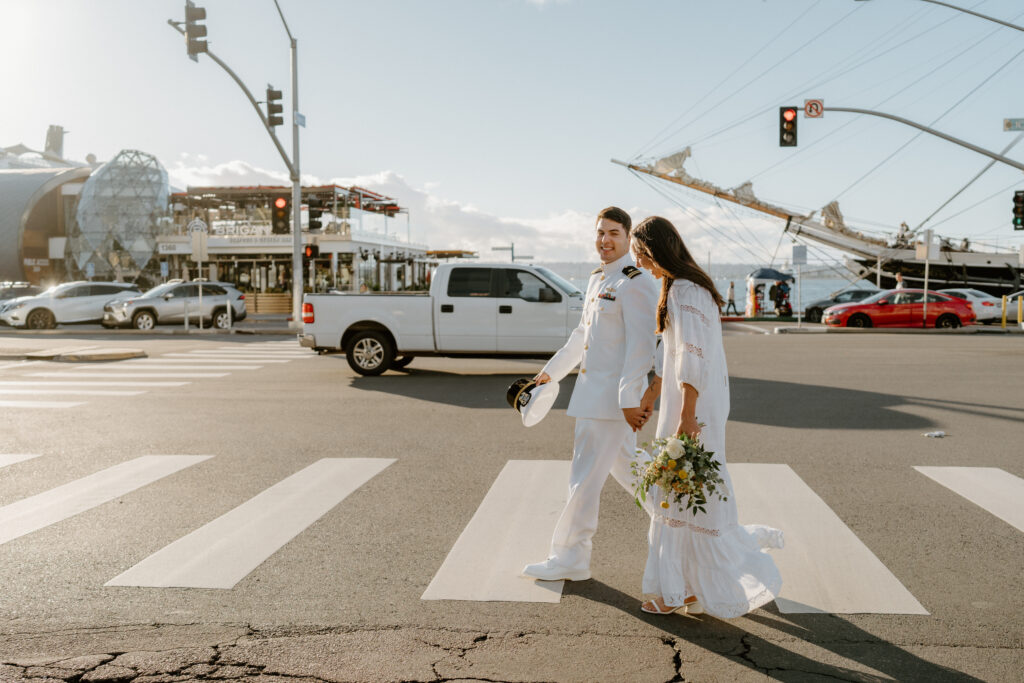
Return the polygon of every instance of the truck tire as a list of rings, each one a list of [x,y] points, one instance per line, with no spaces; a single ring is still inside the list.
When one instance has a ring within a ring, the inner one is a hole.
[[[386,335],[377,331],[368,330],[355,333],[349,341],[346,351],[347,360],[350,367],[359,374],[366,376],[375,376],[381,374],[391,367],[395,354],[392,344]]]
[[[393,360],[390,366],[394,369],[400,369],[404,368],[410,364],[414,360],[415,356],[403,356]]]

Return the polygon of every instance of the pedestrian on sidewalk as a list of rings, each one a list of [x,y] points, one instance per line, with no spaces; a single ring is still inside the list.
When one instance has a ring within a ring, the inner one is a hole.
[[[730,308],[734,314],[739,315],[735,302],[735,286],[734,281],[730,281],[727,293],[727,303],[724,314],[729,315]]]

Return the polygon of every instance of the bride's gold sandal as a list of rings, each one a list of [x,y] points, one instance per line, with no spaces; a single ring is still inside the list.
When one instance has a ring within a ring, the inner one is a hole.
[[[695,596],[691,596],[684,601],[684,604],[673,607],[665,606],[665,610],[661,608],[657,601],[651,600],[642,603],[641,607],[641,611],[646,613],[662,615],[666,615],[678,612],[695,615],[703,614],[704,610]]]

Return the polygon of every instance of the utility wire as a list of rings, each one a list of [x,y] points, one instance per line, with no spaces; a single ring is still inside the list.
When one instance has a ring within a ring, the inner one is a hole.
[[[1011,63],[1024,53],[1024,49],[1022,49],[1002,65],[995,71],[931,122],[927,125],[931,127],[957,107],[998,74]],[[907,142],[902,145],[871,169],[838,194],[835,198],[836,201],[844,194],[855,187],[861,182],[884,165],[917,139],[925,133],[922,130],[910,138]]]
[[[784,28],[775,35],[725,78],[721,80],[702,97],[653,136],[653,138],[639,148],[631,158],[635,159],[657,144],[662,135],[671,128],[703,102],[758,56],[785,34],[790,29],[821,2],[819,1],[811,5]]]

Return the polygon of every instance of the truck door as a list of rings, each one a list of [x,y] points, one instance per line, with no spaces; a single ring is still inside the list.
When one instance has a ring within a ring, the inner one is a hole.
[[[551,285],[530,271],[520,269],[496,269],[498,284],[497,351],[502,352],[553,352],[562,347],[566,338],[566,297]]]
[[[437,350],[491,353],[496,351],[497,300],[495,296],[494,269],[486,267],[455,267],[450,271],[446,290],[435,297],[434,306],[434,316],[437,332]]]

